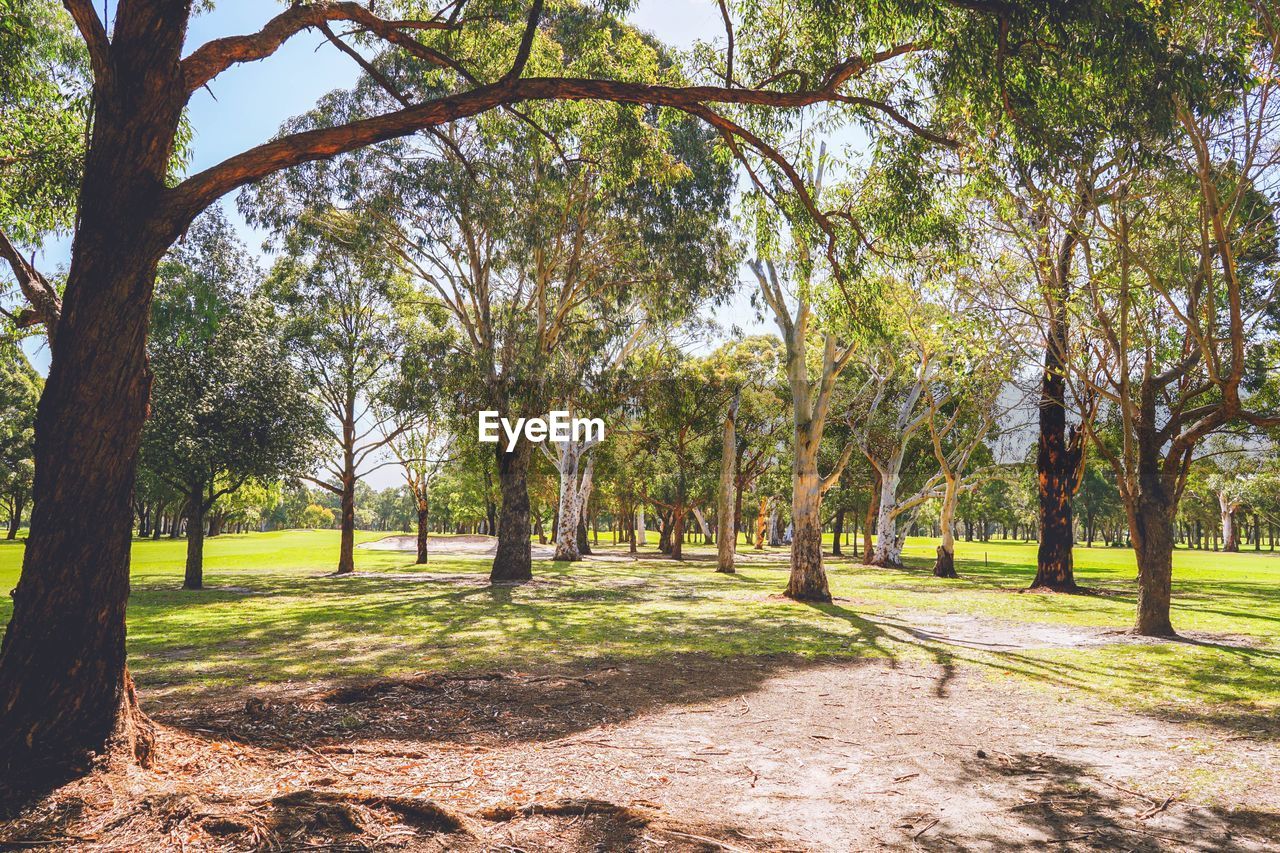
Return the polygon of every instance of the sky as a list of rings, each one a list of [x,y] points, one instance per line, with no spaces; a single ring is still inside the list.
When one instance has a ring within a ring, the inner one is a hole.
[[[283,122],[310,109],[326,92],[353,85],[359,69],[319,34],[304,33],[292,39],[265,61],[233,66],[192,97],[189,116],[193,131],[191,172],[198,172],[274,136]],[[715,0],[640,0],[630,18],[633,23],[675,48],[688,49],[696,40],[709,41],[724,37],[722,21]],[[185,53],[213,38],[255,32],[283,6],[262,0],[218,0],[215,9],[193,19]],[[727,307],[716,311],[720,324],[752,333],[772,330],[759,319],[750,302],[751,287],[744,282]],[[70,255],[70,237],[50,241],[37,257],[39,267],[47,272],[67,266]],[[265,234],[251,227],[237,214],[233,195],[223,199],[221,204],[251,250],[260,251]],[[376,471],[367,482],[376,489],[400,484],[400,476],[393,466]],[[48,349],[35,338],[29,340],[28,352],[35,368],[44,374],[48,366]],[[109,0],[107,8],[109,22],[116,0]]]

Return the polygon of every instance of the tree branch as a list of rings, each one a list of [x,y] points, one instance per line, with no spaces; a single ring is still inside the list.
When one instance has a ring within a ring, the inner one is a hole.
[[[64,0],[63,4],[73,19],[87,47],[96,83],[100,85],[108,81],[111,75],[110,43],[104,26],[90,0]]]
[[[802,107],[837,100],[839,87],[875,65],[921,48],[908,42],[880,52],[867,60],[857,56],[835,66],[819,88],[790,92],[732,89],[719,86],[680,87],[583,78],[524,78],[501,81],[411,107],[342,125],[290,134],[241,153],[191,177],[169,192],[170,211],[182,223],[222,195],[274,172],[306,162],[332,157],[355,149],[475,115],[496,107],[536,100],[598,100],[682,109],[707,116],[707,104],[716,103],[788,108]],[[194,53],[184,64],[198,58]]]
[[[56,327],[61,315],[61,300],[55,288],[30,262],[23,258],[4,230],[0,227],[0,255],[9,265],[22,292],[30,305],[29,311],[20,312],[15,319],[20,327],[44,324],[51,346],[56,332]]]
[[[404,30],[445,30],[453,26],[444,21],[388,20],[379,17],[359,3],[346,0],[322,0],[307,5],[295,5],[273,18],[257,33],[216,39],[201,46],[181,62],[184,83],[187,93],[193,92],[233,65],[260,60],[271,56],[288,40],[302,31],[330,21],[352,21],[387,41],[440,65],[440,55],[427,48]],[[69,8],[75,0],[66,0]]]

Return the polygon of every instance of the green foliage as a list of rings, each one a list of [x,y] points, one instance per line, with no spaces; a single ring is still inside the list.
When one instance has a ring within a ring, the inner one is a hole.
[[[71,226],[79,180],[88,109],[87,57],[84,47],[61,3],[50,0],[0,0],[0,227],[20,244],[37,245],[48,232],[66,230]]]
[[[165,263],[158,284],[149,354],[154,375],[149,418],[143,434],[142,464],[150,475],[184,496],[201,495],[204,510],[254,479],[267,480],[300,474],[313,461],[320,417],[308,398],[301,376],[291,366],[269,303],[236,285],[246,285],[252,267],[242,248],[232,240],[227,224],[215,215],[206,215]]]
[[[6,507],[12,524],[16,527],[15,515],[20,515],[23,507],[28,504],[34,477],[34,446],[36,410],[44,382],[31,366],[22,351],[12,342],[2,342],[0,346],[0,502]]]

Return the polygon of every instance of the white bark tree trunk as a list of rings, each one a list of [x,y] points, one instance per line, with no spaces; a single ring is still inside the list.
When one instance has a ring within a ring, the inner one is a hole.
[[[737,520],[735,514],[735,484],[734,479],[736,456],[736,435],[735,426],[737,412],[741,397],[736,394],[728,409],[723,430],[721,464],[717,508],[717,572],[735,573],[734,563],[737,534]]]

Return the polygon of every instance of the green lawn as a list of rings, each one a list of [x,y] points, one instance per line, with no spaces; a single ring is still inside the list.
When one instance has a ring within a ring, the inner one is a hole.
[[[903,635],[891,628],[896,613],[956,613],[1017,622],[1128,627],[1135,606],[1133,558],[1127,549],[1077,548],[1077,578],[1103,594],[1078,596],[1021,593],[1033,574],[1035,543],[958,543],[959,580],[941,581],[928,574],[934,540],[911,540],[906,570],[866,568],[846,560],[829,560],[835,606],[799,605],[776,596],[785,584],[785,564],[747,565],[734,577],[712,572],[709,549],[692,547],[686,564],[649,558],[636,563],[535,564],[536,585],[487,588],[487,561],[475,558],[435,559],[430,570],[474,576],[471,583],[440,583],[401,574],[417,570],[404,553],[357,550],[357,569],[372,575],[345,579],[329,576],[336,561],[336,531],[292,531],[218,537],[207,543],[206,591],[181,591],[183,542],[139,540],[134,547],[134,590],[130,611],[130,654],[136,680],[152,693],[195,693],[243,684],[476,667],[510,670],[603,657],[647,657],[677,653],[873,656],[969,665],[994,678],[1008,677],[1239,729],[1280,713],[1280,556],[1179,551],[1175,559],[1175,628],[1235,637],[1237,642],[1127,644],[1005,652],[981,651]],[[0,544],[0,582],[7,591],[17,580],[22,544]],[[7,620],[11,601],[2,597],[0,618]]]

